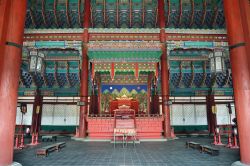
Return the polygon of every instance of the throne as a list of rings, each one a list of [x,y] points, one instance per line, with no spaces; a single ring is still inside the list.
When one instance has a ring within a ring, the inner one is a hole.
[[[137,100],[132,99],[134,98],[127,97],[126,95],[122,95],[124,96],[118,97],[114,100],[113,99],[110,103],[110,113],[113,114],[114,114],[114,110],[119,109],[131,109],[135,110],[136,115],[138,112],[138,108],[139,104]]]

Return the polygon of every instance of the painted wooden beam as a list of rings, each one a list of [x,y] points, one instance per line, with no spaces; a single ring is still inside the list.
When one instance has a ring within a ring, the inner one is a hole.
[[[54,6],[53,4],[54,14],[55,23],[58,29],[59,26],[59,23],[57,15],[57,0],[54,0]]]
[[[81,28],[82,26],[81,13],[81,0],[78,0],[78,23]]]
[[[45,26],[48,26],[46,18],[45,7],[45,0],[42,0],[42,14],[43,22]]]
[[[180,26],[182,22],[182,14],[183,16],[182,9],[182,0],[179,0],[179,15],[178,26]]]
[[[90,0],[85,0],[84,11],[83,27],[84,28],[89,28],[90,26],[90,21],[91,11],[91,7]]]
[[[66,4],[65,2],[66,8],[66,16],[67,22],[69,29],[71,26],[71,20],[69,14],[69,0],[66,0]]]
[[[155,27],[157,27],[158,19],[158,14],[159,16],[158,12],[158,8],[156,6],[155,13],[156,13],[155,16]]]
[[[182,79],[183,75],[182,70],[182,62],[181,62],[179,67],[180,69],[180,73],[179,80],[177,86],[178,88],[180,86]]]
[[[202,81],[200,86],[205,86],[205,81],[207,76],[206,69],[206,62],[204,62],[203,65],[203,76]]]
[[[129,0],[129,26],[131,29],[132,25],[132,0]]]
[[[72,87],[72,85],[69,78],[69,65],[67,60],[66,64],[67,63],[66,65],[67,69],[66,77],[68,84],[68,85]]]
[[[211,27],[215,27],[218,16],[219,11],[218,13],[218,7],[215,7],[214,10],[214,14],[213,19],[211,25]]]
[[[93,9],[91,4],[90,9],[90,22],[92,29],[94,26],[94,22],[93,13]]]
[[[190,22],[189,27],[191,27],[193,25],[194,21],[194,13],[195,9],[193,8],[195,8],[194,4],[195,6],[194,1],[195,0],[191,0],[192,12],[191,11]]]
[[[192,73],[190,74],[192,74],[189,86],[190,87],[194,86],[193,85],[194,79],[194,65],[192,61],[191,63],[191,67]]]
[[[203,0],[203,12],[201,20],[202,20],[201,23],[202,26],[204,26],[207,12],[207,0]]]
[[[58,77],[57,76],[57,72],[58,64],[56,62],[54,68],[55,70],[54,75],[55,83],[58,87],[59,86]]]
[[[119,0],[117,0],[116,3],[116,25],[118,29],[119,26]]]
[[[103,13],[104,27],[108,26],[106,24],[106,0],[103,0]]]
[[[146,26],[145,25],[145,0],[142,0],[142,27]]]
[[[164,4],[164,0],[159,0],[157,6],[156,14],[157,12],[156,22],[157,24],[157,18],[159,18],[159,25],[160,29],[165,29],[165,12],[164,8],[165,8]]]
[[[115,40],[126,41],[138,41],[136,40],[145,41],[159,41],[159,36],[158,34],[154,34],[146,33],[148,34],[138,33],[125,33],[127,34],[121,33],[89,33],[89,40],[92,41],[111,41]],[[227,38],[226,34],[193,34],[185,33],[187,34],[171,33],[166,33],[166,40],[179,41],[201,41],[222,42],[227,42]],[[24,41],[66,41],[77,41],[81,40],[83,34],[79,33],[36,33],[34,34],[25,34],[24,39]]]
[[[168,27],[170,23],[170,19],[171,9],[171,0],[167,0],[168,9],[167,20],[166,27]]]
[[[29,12],[33,26],[36,28],[37,26],[33,12],[33,11],[30,7],[30,12]]]
[[[44,81],[45,86],[48,86],[48,82],[45,74],[46,74],[46,71],[44,67],[44,71],[42,73],[42,77]]]

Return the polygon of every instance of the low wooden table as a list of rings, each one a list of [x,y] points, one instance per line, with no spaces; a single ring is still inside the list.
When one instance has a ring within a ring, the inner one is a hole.
[[[66,146],[66,142],[60,142],[55,144],[56,146],[56,150],[59,151],[64,147]]]
[[[195,142],[193,142],[189,141],[191,142],[186,142],[186,148],[190,148],[190,147],[194,149],[200,149],[200,144]]]
[[[57,141],[57,136],[55,135],[45,135],[43,136],[42,137],[42,141],[45,141],[45,139],[48,143],[48,141],[52,142],[53,140],[56,141]]]
[[[205,152],[210,154],[214,156],[219,155],[219,149],[217,149],[213,147],[206,145],[200,145],[200,149],[201,153]]]
[[[50,151],[51,152],[52,152],[56,150],[57,149],[56,145],[52,144],[54,145],[49,145],[39,149],[37,149],[36,154],[36,156],[46,156],[47,157]]]
[[[45,156],[47,157],[49,153],[54,151],[57,150],[55,151],[60,151],[62,148],[66,146],[66,142],[60,142],[58,143],[57,143],[43,147],[39,149],[37,149],[36,154],[36,156]]]

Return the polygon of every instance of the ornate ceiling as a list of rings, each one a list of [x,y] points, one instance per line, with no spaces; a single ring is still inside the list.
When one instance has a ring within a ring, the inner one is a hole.
[[[158,28],[157,0],[91,0],[91,24],[92,28]],[[212,29],[223,28],[225,27],[225,23],[222,0],[165,0],[165,14],[166,20],[165,24],[166,28],[201,28]],[[26,19],[26,28],[82,28],[84,8],[84,0],[28,0],[27,14]]]
[[[193,49],[185,50],[181,49],[177,49],[170,52],[170,85],[171,93],[176,95],[179,93],[184,95],[188,94],[205,95],[210,91],[216,91],[216,93],[220,93],[224,94],[232,95],[232,74],[230,68],[229,59],[226,60],[226,67],[227,71],[224,73],[218,73],[215,75],[210,72],[210,67],[208,59],[208,55],[211,50],[201,49],[202,50],[197,49]]]
[[[101,82],[106,84],[110,83],[117,84],[131,84],[136,83],[143,84],[147,84],[149,73],[161,72],[159,65],[156,71],[155,65],[160,61],[162,44],[159,43],[158,8],[157,0],[91,0],[91,13],[90,17],[91,25],[89,31],[92,35],[88,44],[88,57],[91,63],[89,73],[89,92],[91,93],[94,83],[92,80],[93,73],[97,73],[101,78]],[[28,0],[27,14],[26,19],[26,31],[45,31],[38,36],[28,36],[30,41],[26,47],[35,47],[46,52],[46,57],[44,71],[42,74],[28,72],[27,61],[24,61],[21,72],[20,82],[19,95],[31,95],[38,87],[43,95],[54,96],[79,96],[81,64],[81,52],[82,46],[81,39],[84,9],[84,0]],[[222,47],[225,45],[215,45],[215,41],[222,40],[219,35],[209,36],[210,32],[204,29],[208,29],[214,32],[225,28],[225,23],[222,0],[165,0],[165,16],[166,20],[165,25],[167,31],[174,34],[168,36],[168,49],[173,46],[183,48],[207,48]],[[200,55],[205,53],[207,50],[200,51],[196,49],[187,51],[172,50],[169,57],[170,87],[171,95],[192,95],[203,95],[213,90],[232,93],[232,79],[230,71],[226,73],[213,76],[209,69],[208,58]],[[171,40],[176,38],[175,33],[177,28],[184,33],[188,30],[190,34],[197,33],[197,30],[206,31],[206,35],[195,38],[196,42],[189,41],[193,36],[180,35],[178,41],[184,40],[184,43],[177,45]],[[63,36],[62,41],[49,41],[47,40],[58,39],[46,32],[58,32]],[[63,35],[66,31],[79,33],[78,38],[71,39]],[[157,89],[161,94],[160,89],[161,81],[159,76]],[[149,35],[141,36],[140,33],[148,33]],[[45,37],[47,41],[42,41]],[[138,67],[134,67],[137,62]]]
[[[39,88],[44,96],[57,96],[66,95],[64,96],[70,95],[77,96],[80,83],[80,63],[79,52],[75,50],[71,50],[49,49],[39,49],[46,54],[46,57],[44,67],[42,73],[33,73],[28,71],[29,66],[28,65],[28,59],[23,59],[19,83],[19,95],[34,95],[35,89]]]
[[[227,72],[214,75],[210,72],[208,57],[209,49],[175,49],[170,52],[169,61],[170,71],[170,91],[172,96],[189,95],[187,96],[200,95],[207,95],[208,92],[213,91],[213,93],[224,95],[232,95],[232,75],[230,69],[229,62],[226,63],[227,68]],[[46,52],[46,59],[43,73],[32,73],[28,72],[28,65],[27,60],[23,61],[21,72],[19,90],[19,95],[34,95],[36,89],[39,88],[44,96],[77,96],[79,95],[81,64],[78,51],[74,50],[42,49],[43,52]],[[89,93],[91,93],[93,84],[92,80],[93,74],[97,74],[102,84],[147,84],[148,82],[149,74],[152,73],[156,76],[160,75],[160,64],[158,67],[157,62],[104,62],[94,62],[90,65],[89,76]],[[160,95],[161,78],[159,77],[157,84],[157,90]]]

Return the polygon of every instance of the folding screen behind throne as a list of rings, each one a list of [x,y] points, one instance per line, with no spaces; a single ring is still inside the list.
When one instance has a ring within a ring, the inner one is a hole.
[[[124,95],[119,98],[118,96],[114,101],[113,99],[110,103],[110,113],[113,114],[114,114],[114,110],[121,108],[122,109],[126,108],[135,110],[135,114],[138,114],[138,110],[139,102],[136,100],[132,98],[130,98],[125,95]]]

